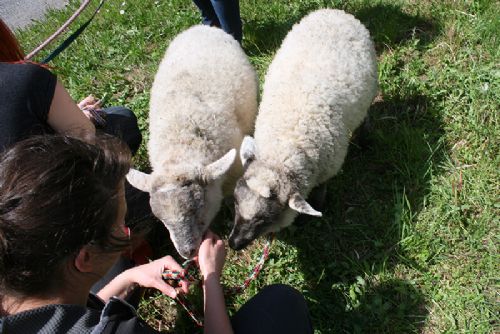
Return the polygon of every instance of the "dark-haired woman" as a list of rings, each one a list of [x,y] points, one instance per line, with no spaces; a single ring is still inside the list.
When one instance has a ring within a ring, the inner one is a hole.
[[[163,282],[158,274],[163,266],[176,270],[182,269],[175,261],[168,257],[125,271],[103,289],[102,301],[95,297],[88,298],[90,287],[101,278],[129,245],[129,240],[124,228],[124,220],[127,209],[124,194],[124,178],[130,167],[130,153],[124,143],[112,137],[97,138],[94,146],[70,137],[45,135],[32,137],[16,144],[1,157],[0,164],[0,282],[2,319],[0,326],[2,333],[55,333],[96,331],[104,333],[122,325],[130,329],[129,333],[140,333],[144,325],[138,322],[130,305],[110,296],[125,297],[137,285],[156,288],[171,296],[175,296],[175,290]],[[182,281],[181,286],[186,293],[188,284]],[[109,302],[105,307],[103,302]]]
[[[133,153],[139,148],[142,139],[135,115],[129,109],[122,107],[113,107],[102,109],[98,102],[91,96],[76,104],[56,76],[45,67],[39,64],[24,61],[24,55],[19,44],[14,35],[4,22],[0,18],[0,153],[17,142],[34,135],[61,133],[92,141],[97,127],[102,131],[119,137],[125,141]],[[135,231],[142,230],[152,225],[148,194],[139,191],[126,184],[126,197],[130,207],[127,219],[127,225],[131,226]],[[132,262],[124,260],[122,264],[130,267]],[[141,260],[144,263],[144,255]]]
[[[188,291],[188,282],[182,281],[178,292],[161,279],[162,269],[182,270],[170,256],[125,271],[116,277],[95,295],[89,295],[89,288],[105,274],[130,242],[123,228],[126,206],[123,189],[125,176],[130,166],[130,154],[127,147],[113,137],[97,138],[95,146],[70,137],[45,135],[33,137],[18,143],[0,157],[0,333],[157,333],[136,317],[134,308],[122,300],[138,285],[155,288],[172,297]],[[220,279],[225,258],[224,243],[215,235],[208,231],[200,247],[197,260],[202,275],[205,304],[205,333],[292,333],[313,333],[303,297],[293,289],[279,284],[265,288],[239,310],[230,323],[226,310]]]

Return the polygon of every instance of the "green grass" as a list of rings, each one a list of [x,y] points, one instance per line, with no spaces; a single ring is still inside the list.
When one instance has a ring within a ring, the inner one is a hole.
[[[500,86],[498,1],[403,1],[241,0],[241,11],[244,22],[244,48],[258,71],[261,79],[287,31],[309,11],[323,7],[342,8],[355,15],[367,26],[375,40],[379,59],[380,96],[370,109],[371,128],[352,144],[342,172],[328,183],[328,194],[324,217],[298,224],[280,233],[273,246],[270,258],[258,280],[242,295],[227,297],[229,308],[233,312],[264,285],[278,282],[293,285],[305,295],[309,305],[316,333],[494,333],[499,331],[499,199],[500,191],[499,116]],[[76,100],[92,93],[105,99],[108,105],[127,105],[138,114],[146,142],[149,91],[156,69],[168,43],[176,34],[200,20],[195,6],[186,0],[154,1],[125,0],[107,2],[100,14],[80,38],[52,64]],[[140,314],[155,327],[169,330],[176,322],[178,332],[193,332],[194,328],[189,319],[165,298],[154,295],[142,302]],[[58,27],[79,4],[73,0],[69,10],[52,12],[45,21],[18,33],[23,45],[30,50]],[[230,252],[224,275],[228,285],[243,281],[260,254],[261,241],[244,253]],[[223,209],[217,230],[226,238],[231,220],[230,209]],[[147,153],[143,146],[136,160],[139,166],[147,166]]]

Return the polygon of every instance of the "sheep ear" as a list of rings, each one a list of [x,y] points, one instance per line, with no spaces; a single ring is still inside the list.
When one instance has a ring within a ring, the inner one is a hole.
[[[270,187],[264,184],[255,177],[252,177],[245,181],[250,189],[256,192],[261,196],[265,198],[269,198],[271,196],[271,192]]]
[[[297,193],[294,193],[290,198],[288,203],[290,208],[300,213],[318,217],[322,217],[322,213],[312,208],[309,203],[307,203],[301,195]]]
[[[240,159],[244,168],[247,167],[248,164],[255,159],[255,140],[250,136],[245,136],[242,142],[240,149]]]
[[[221,158],[205,167],[202,173],[205,180],[210,181],[215,180],[219,178],[227,172],[233,164],[236,157],[236,149],[232,149]]]
[[[152,178],[151,175],[147,174],[144,173],[134,169],[130,169],[126,177],[129,183],[134,187],[142,191],[147,192],[151,192],[152,186],[151,187],[152,182]]]

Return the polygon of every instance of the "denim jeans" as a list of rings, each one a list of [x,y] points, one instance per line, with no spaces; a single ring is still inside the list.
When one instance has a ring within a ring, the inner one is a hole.
[[[203,24],[222,28],[226,32],[234,37],[237,41],[241,43],[242,37],[242,24],[240,15],[239,0],[192,0],[200,10],[203,20]]]

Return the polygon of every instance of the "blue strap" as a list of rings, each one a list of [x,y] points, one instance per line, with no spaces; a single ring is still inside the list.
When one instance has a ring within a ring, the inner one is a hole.
[[[92,16],[74,32],[66,39],[48,56],[40,63],[45,64],[52,60],[56,57],[63,51],[81,34],[94,18],[106,0],[101,0],[97,8],[94,12]]]

